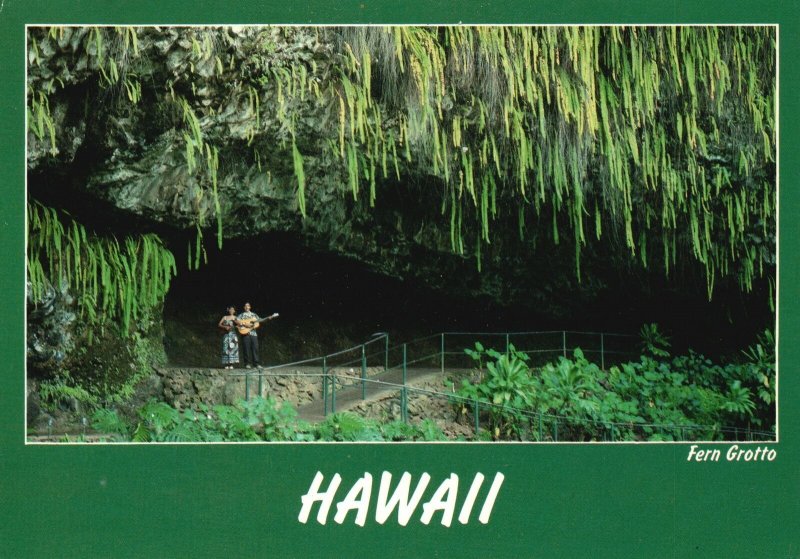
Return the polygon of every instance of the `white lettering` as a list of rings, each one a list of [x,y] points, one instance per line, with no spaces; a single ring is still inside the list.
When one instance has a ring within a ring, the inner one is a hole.
[[[431,478],[428,473],[423,473],[410,500],[408,498],[410,488],[411,474],[406,472],[402,475],[397,487],[392,495],[391,499],[387,501],[388,493],[392,478],[392,474],[384,471],[381,478],[376,509],[376,521],[380,524],[384,524],[397,506],[398,514],[398,521],[401,526],[406,526],[414,512]]]
[[[770,461],[774,461],[777,455],[777,453],[774,449],[770,449],[767,453],[767,460]]]
[[[423,505],[423,514],[420,521],[424,524],[429,524],[435,511],[442,510],[443,512],[441,524],[446,527],[450,527],[455,510],[458,486],[458,476],[452,472],[450,477],[443,481],[430,500]]]
[[[320,501],[320,507],[317,516],[317,521],[321,524],[325,524],[327,519],[327,515],[332,504],[336,492],[341,482],[341,477],[337,472],[332,479],[327,491],[320,493],[319,490],[324,478],[322,473],[318,471],[307,493],[301,497],[302,507],[298,519],[300,523],[306,523],[314,503]]]
[[[396,486],[392,487],[392,473],[383,471],[381,477],[375,509],[375,521],[382,525],[396,512],[399,525],[404,526],[408,525],[425,494],[431,480],[429,473],[422,473],[412,493],[412,475],[408,472],[403,473]],[[300,523],[306,524],[315,506],[319,505],[315,520],[324,526],[342,480],[341,474],[336,473],[331,477],[327,489],[323,489],[325,477],[321,471],[317,471],[306,494],[301,497],[302,506],[297,518]],[[361,527],[365,526],[369,514],[373,492],[373,475],[366,471],[350,488],[344,498],[337,502],[334,522],[341,525],[345,522],[349,513],[355,511],[354,523]],[[442,512],[441,525],[451,527],[459,499],[459,476],[453,472],[442,481],[428,501],[422,504],[422,513],[418,521],[428,526],[437,512]],[[486,479],[483,473],[476,473],[465,497],[458,516],[460,524],[468,524]],[[477,520],[484,525],[489,522],[495,503],[504,480],[504,475],[497,471],[480,510]],[[765,457],[769,454],[766,448],[754,455]],[[775,451],[771,451],[770,460],[774,459]]]
[[[705,461],[719,461],[721,454],[720,450],[716,449],[710,450],[697,450],[698,445],[692,445],[690,448],[689,454],[686,461],[690,461],[693,459],[698,462]]]
[[[777,451],[766,446],[759,446],[754,450],[741,448],[737,445],[732,445],[728,450],[726,454],[726,459],[729,461],[742,461],[746,462],[757,461],[774,461],[777,456]]]
[[[364,526],[368,511],[372,488],[372,475],[366,472],[363,477],[358,480],[349,491],[344,500],[337,504],[337,513],[334,519],[336,523],[341,524],[345,519],[348,511],[356,509],[357,511],[355,523],[360,526]]]
[[[504,475],[499,472],[496,474],[479,516],[479,520],[483,525],[488,523],[496,499],[504,480]]]
[[[461,524],[467,524],[476,498],[484,480],[483,474],[477,473],[470,488],[460,513],[458,519]]]

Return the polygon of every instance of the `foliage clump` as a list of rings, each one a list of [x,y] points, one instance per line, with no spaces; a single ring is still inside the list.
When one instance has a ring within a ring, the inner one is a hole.
[[[90,347],[84,344],[91,332],[89,326],[77,326],[72,335],[79,340],[78,347],[72,352],[48,375],[36,383],[39,400],[43,408],[51,411],[66,407],[86,413],[103,407],[121,405],[130,401],[135,395],[139,384],[152,375],[154,366],[164,365],[166,361],[160,329],[151,321],[139,321],[136,331],[126,338],[120,336],[117,328],[111,325],[95,337],[94,344]]]
[[[664,344],[644,351],[639,358],[604,369],[587,359],[579,348],[569,358],[563,356],[536,369],[529,367],[529,356],[511,346],[503,353],[477,346],[467,351],[479,367],[480,377],[464,381],[456,393],[441,396],[453,403],[457,421],[479,424],[474,440],[597,441],[740,440],[773,437],[775,426],[775,358],[772,334],[767,329],[738,361],[720,364],[692,351],[672,357]],[[112,441],[158,442],[286,441],[303,442],[438,441],[449,440],[440,426],[429,418],[412,424],[401,421],[379,422],[351,412],[337,412],[315,425],[299,419],[293,406],[269,396],[237,401],[234,405],[202,405],[182,410],[153,399],[138,410],[134,417],[122,416],[110,401],[96,407],[92,416],[92,429],[110,436]],[[651,324],[646,329],[651,336],[667,339]]]
[[[33,202],[28,207],[27,265],[30,299],[33,306],[41,303],[49,287],[65,285],[75,295],[80,320],[92,326],[101,327],[112,323],[118,326],[124,336],[128,334],[132,324],[142,318],[163,301],[176,270],[174,258],[158,236],[151,234],[128,237],[121,243],[115,238],[102,238],[87,232],[81,224],[52,208]]]
[[[54,408],[67,402],[90,407],[120,403],[131,397],[137,383],[151,374],[151,367],[165,362],[160,315],[163,302],[176,271],[174,257],[157,235],[149,234],[127,237],[121,242],[115,238],[96,236],[67,214],[34,202],[28,205],[28,231],[27,256],[29,316],[34,315],[33,322],[50,320],[55,305],[60,308],[59,312],[70,318],[48,328],[59,328],[57,339],[69,345],[54,348],[58,357],[44,361],[28,360],[34,376],[45,375],[38,387],[41,401],[46,408]],[[47,331],[28,339],[34,346],[47,343],[53,332]]]
[[[446,440],[441,428],[432,420],[424,420],[418,424],[407,424],[399,421],[383,423],[363,418],[350,412],[340,412],[315,425],[298,419],[296,410],[287,402],[278,403],[273,397],[258,397],[248,400],[239,400],[233,406],[200,404],[196,409],[179,410],[165,403],[152,400],[139,410],[136,421],[132,422],[122,417],[115,409],[98,408],[93,415],[92,427],[99,432],[112,435],[113,441],[154,442],[241,442],[267,441],[271,442],[290,441],[298,442],[323,441],[357,442],[374,441],[431,441]]]
[[[734,439],[752,430],[772,431],[775,424],[775,363],[774,344],[770,346],[771,334],[768,330],[745,352],[742,360],[722,365],[690,350],[686,355],[671,357],[656,326],[651,325],[643,329],[649,336],[645,341],[646,350],[639,359],[603,369],[588,360],[580,349],[575,350],[572,358],[561,357],[535,371],[527,366],[528,357],[511,346],[506,354],[476,344],[475,350],[466,350],[478,363],[486,363],[485,375],[478,381],[464,380],[454,400],[464,414],[474,413],[474,402],[478,403],[484,414],[479,419],[494,439],[583,440],[708,440]],[[662,342],[652,345],[654,336]]]

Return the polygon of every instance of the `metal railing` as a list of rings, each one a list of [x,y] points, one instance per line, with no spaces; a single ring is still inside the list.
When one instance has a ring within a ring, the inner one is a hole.
[[[601,369],[625,357],[636,355],[635,351],[620,344],[625,340],[636,339],[633,335],[613,333],[568,331],[557,331],[527,332],[444,332],[423,337],[390,347],[388,333],[379,333],[364,343],[339,351],[314,358],[261,368],[252,372],[234,373],[229,375],[245,377],[245,398],[249,400],[251,377],[256,377],[258,394],[263,394],[263,382],[266,375],[273,376],[276,371],[299,367],[320,367],[321,375],[303,373],[307,375],[321,377],[324,414],[336,412],[336,389],[357,383],[351,377],[356,369],[360,370],[362,399],[366,399],[367,381],[371,373],[402,370],[405,378],[409,367],[437,368],[442,374],[447,369],[469,369],[475,364],[463,350],[479,342],[485,347],[507,352],[513,347],[531,357],[531,366],[542,365],[560,356],[566,357],[579,347],[587,357],[599,356]]]
[[[245,377],[245,399],[249,400],[253,378],[257,381],[257,394],[263,394],[264,379],[268,377],[293,376],[302,376],[321,379],[322,387],[321,392],[324,399],[326,416],[329,404],[334,412],[337,387],[342,388],[355,383],[352,379],[352,374],[358,368],[362,385],[362,395],[366,397],[366,381],[370,369],[384,371],[388,369],[388,359],[390,354],[389,335],[385,333],[380,333],[366,342],[343,350],[317,357],[250,370],[227,374],[233,377]],[[312,369],[317,368],[319,372],[304,371],[298,373],[298,368]],[[344,377],[348,379],[345,383],[341,382]],[[291,372],[279,372],[291,369]]]
[[[369,380],[366,382],[376,382],[393,389],[399,393],[399,419],[407,423],[409,419],[409,394],[443,399],[455,408],[459,407],[473,415],[468,421],[474,428],[475,439],[479,439],[482,431],[490,438],[497,424],[491,417],[493,413],[501,413],[520,421],[515,422],[515,434],[525,440],[558,442],[560,437],[564,440],[575,441],[567,436],[577,428],[582,429],[582,440],[618,441],[627,440],[640,440],[646,437],[658,436],[660,440],[689,441],[702,440],[751,441],[775,441],[775,432],[732,426],[688,424],[663,424],[643,422],[615,422],[590,418],[552,414],[483,401],[455,394],[402,384]]]
[[[722,437],[726,440],[776,440],[773,432],[715,425],[680,425],[633,422],[623,423],[557,415],[493,404],[463,397],[451,392],[441,392],[408,385],[409,368],[442,373],[474,370],[474,360],[463,351],[478,342],[485,348],[508,352],[513,348],[531,357],[530,366],[539,366],[559,357],[567,357],[579,347],[587,358],[599,358],[602,369],[627,358],[638,356],[636,349],[626,346],[625,342],[637,339],[634,335],[612,333],[563,331],[491,333],[481,332],[445,332],[424,337],[390,347],[388,334],[380,333],[362,344],[319,357],[230,374],[245,377],[245,399],[249,401],[252,378],[256,377],[258,394],[263,395],[264,379],[268,377],[302,376],[320,380],[324,417],[337,411],[337,393],[347,388],[361,389],[361,401],[367,401],[367,386],[387,388],[399,394],[399,420],[409,422],[409,397],[422,395],[443,399],[454,406],[460,406],[472,414],[475,438],[480,438],[482,422],[494,430],[492,415],[498,413],[514,415],[526,428],[517,435],[539,441],[559,441],[582,425],[582,434],[592,433],[596,440],[614,441],[638,437],[658,437],[667,440],[695,440],[706,437]],[[400,383],[371,378],[378,374],[385,375],[394,371],[400,375]],[[307,369],[301,372],[298,367]]]

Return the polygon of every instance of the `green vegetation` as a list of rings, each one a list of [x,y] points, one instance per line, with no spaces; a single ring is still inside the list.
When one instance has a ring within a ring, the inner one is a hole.
[[[775,155],[776,40],[774,27],[715,26],[401,27],[119,28],[29,28],[27,110],[30,169],[71,171],[76,149],[108,151],[99,168],[117,157],[130,173],[164,180],[151,166],[170,168],[176,190],[154,212],[196,232],[187,246],[187,268],[198,268],[206,259],[204,237],[214,225],[218,247],[224,242],[223,220],[267,209],[286,187],[293,216],[276,218],[281,231],[300,231],[336,193],[355,208],[371,208],[393,188],[426,193],[418,207],[399,204],[396,223],[374,227],[391,244],[394,227],[424,250],[474,256],[479,270],[487,254],[529,286],[530,263],[517,252],[527,250],[547,263],[548,251],[568,242],[566,262],[549,275],[572,278],[572,253],[576,278],[592,293],[592,263],[602,261],[661,273],[682,287],[702,275],[708,299],[723,280],[748,294],[757,282],[769,287],[769,304],[774,304],[776,213]],[[471,355],[487,366],[485,379],[462,386],[461,397],[483,403],[494,439],[536,437],[530,414],[574,417],[561,437],[643,439],[677,436],[653,425],[712,426],[698,436],[717,438],[719,425],[771,429],[774,419],[774,342],[767,333],[736,362],[720,365],[694,353],[672,358],[668,340],[652,325],[643,327],[642,359],[603,370],[578,353],[533,373],[526,355],[513,349],[504,355],[478,346]],[[40,384],[43,404],[51,407],[68,398],[94,408],[121,403],[164,353],[150,333],[177,268],[173,255],[155,234],[100,238],[64,213],[29,200],[27,270],[31,303],[42,305],[53,291],[64,294],[78,315],[74,353]],[[267,439],[301,436],[316,440],[432,439],[437,433],[369,423],[344,413],[316,428],[288,428],[291,413],[264,408],[209,409],[203,417],[156,410],[125,431],[132,440]],[[350,254],[374,240],[357,238],[370,224],[356,211],[339,216],[328,238],[340,237]],[[263,174],[267,187],[235,197],[231,191]],[[246,223],[238,234],[258,234],[268,227]],[[152,161],[140,156],[156,145],[165,149]],[[152,196],[163,194],[153,179]]]
[[[53,374],[38,382],[38,392],[42,408],[52,411],[65,406],[88,413],[102,407],[125,404],[134,396],[137,386],[153,373],[153,366],[163,366],[166,362],[160,331],[149,313],[137,322],[136,330],[126,337],[121,336],[120,328],[113,324],[105,327],[102,332],[94,333],[92,327],[87,325],[77,327],[74,334],[81,344],[57,369]],[[84,342],[94,335],[94,342],[91,347]]]
[[[738,361],[719,365],[695,352],[670,357],[669,344],[655,325],[648,325],[646,331],[663,342],[646,350],[637,361],[626,362],[604,370],[588,360],[578,348],[571,358],[562,357],[535,370],[528,366],[529,357],[511,346],[506,354],[476,344],[475,350],[466,350],[480,368],[480,379],[463,381],[459,390],[448,398],[454,405],[454,420],[473,426],[477,402],[480,428],[474,436],[475,440],[646,441],[681,440],[731,440],[747,438],[749,432],[774,433],[775,409],[775,359],[771,333],[766,330]],[[131,417],[123,417],[109,405],[93,410],[92,428],[116,441],[152,442],[307,441],[447,441],[441,427],[428,418],[418,423],[383,422],[367,419],[351,412],[338,412],[316,425],[301,421],[291,403],[280,403],[271,397],[237,401],[233,406],[201,404],[192,409],[178,410],[163,402],[151,400]]]
[[[28,205],[28,231],[27,260],[29,301],[34,309],[47,303],[54,292],[65,292],[67,309],[76,311],[76,323],[62,326],[68,328],[75,347],[39,384],[41,403],[47,409],[53,409],[67,402],[89,408],[123,402],[133,395],[135,386],[152,372],[151,366],[166,362],[161,336],[161,307],[176,269],[174,257],[157,236],[148,234],[125,238],[121,243],[114,237],[104,238],[94,235],[66,214],[34,202]]]
[[[345,67],[340,94],[340,154],[362,154],[369,178],[399,143],[409,164],[415,157],[445,183],[441,212],[450,212],[452,250],[462,253],[468,245],[490,241],[490,222],[503,214],[497,199],[514,200],[522,232],[525,223],[552,220],[552,239],[558,244],[560,216],[567,216],[575,247],[576,269],[580,278],[580,248],[587,243],[592,224],[596,238],[610,228],[645,267],[659,259],[667,275],[684,253],[704,265],[710,297],[716,276],[726,276],[734,266],[742,288],[748,291],[770,257],[752,236],[765,237],[774,232],[767,224],[774,215],[774,34],[769,28],[505,27],[399,28],[343,31]],[[373,73],[384,77],[382,97],[373,98]],[[475,222],[474,242],[467,241],[462,226]],[[358,175],[358,158],[347,156],[351,176]],[[390,135],[380,124],[389,119],[398,123]]]
[[[645,352],[640,359],[604,369],[586,359],[579,348],[571,359],[563,357],[535,371],[527,367],[528,356],[511,347],[506,355],[479,345],[467,352],[479,363],[486,362],[486,374],[477,383],[465,379],[457,394],[457,406],[464,414],[473,413],[473,401],[482,404],[491,435],[496,439],[537,439],[543,431],[548,438],[553,438],[554,424],[559,440],[685,440],[734,438],[736,430],[774,430],[775,412],[775,357],[771,334],[768,330],[744,354],[740,362],[720,365],[690,350],[686,355],[670,357],[668,343],[653,324],[646,328]],[[542,432],[538,422],[543,418],[547,425]],[[653,338],[659,339],[658,345],[652,345]]]
[[[335,413],[319,424],[310,424],[298,419],[294,408],[286,402],[279,404],[271,397],[263,398],[257,397],[248,401],[240,400],[234,406],[217,405],[213,406],[199,405],[196,410],[189,409],[180,411],[162,402],[151,401],[139,410],[135,423],[124,420],[114,409],[97,409],[92,418],[92,427],[100,432],[112,435],[112,441],[156,442],[289,441],[412,441],[417,440],[432,441],[445,439],[441,430],[433,421],[425,420],[418,425],[393,422],[382,424],[347,412]]]
[[[227,155],[238,160],[245,156],[263,173],[262,161],[294,174],[298,213],[308,216],[309,159],[341,169],[343,189],[373,205],[383,182],[423,180],[438,191],[441,206],[436,229],[449,232],[450,249],[457,254],[474,253],[480,267],[481,246],[492,243],[492,230],[502,223],[517,222],[520,236],[549,238],[556,244],[571,236],[577,278],[581,277],[581,253],[589,243],[604,236],[645,269],[657,264],[669,278],[684,261],[697,263],[705,276],[709,298],[720,278],[734,277],[743,291],[751,291],[755,278],[773,277],[775,225],[775,32],[773,27],[465,27],[408,27],[376,28],[258,28],[234,40],[226,28],[181,29],[189,69],[167,83],[146,85],[137,76],[158,54],[139,48],[143,37],[160,31],[144,28],[90,28],[79,38],[100,90],[119,90],[122,102],[136,103],[148,96],[170,105],[179,116],[172,125],[184,140],[187,171],[195,180],[198,240],[209,216],[216,218],[218,244],[222,243],[222,215],[225,204],[217,187],[219,167]],[[210,83],[247,108],[247,132],[233,138],[210,125],[218,109],[199,93]],[[61,85],[56,78],[28,92],[29,127],[37,141],[50,141],[53,154],[58,140],[47,98]],[[29,42],[30,64],[39,64],[41,45],[63,36],[63,28],[32,29]],[[319,129],[318,115],[333,115],[337,126]],[[292,56],[277,46],[295,42],[303,48]],[[190,261],[198,266],[200,249]]]
[[[173,255],[156,235],[148,234],[127,238],[121,243],[114,238],[102,238],[89,234],[82,225],[55,210],[34,202],[28,205],[28,241],[27,266],[31,300],[34,305],[42,302],[49,286],[59,287],[64,283],[75,297],[81,320],[100,329],[111,323],[118,325],[124,337],[130,333],[131,324],[141,319],[163,300],[176,269]]]

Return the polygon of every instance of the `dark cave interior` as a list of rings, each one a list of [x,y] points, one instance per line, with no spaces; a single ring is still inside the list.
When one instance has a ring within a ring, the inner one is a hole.
[[[278,311],[280,319],[267,324],[269,334],[279,348],[265,356],[271,363],[314,357],[366,341],[376,332],[389,332],[397,342],[441,332],[503,332],[563,330],[637,334],[642,324],[654,322],[669,336],[676,354],[689,348],[710,355],[731,355],[750,344],[771,319],[766,291],[743,296],[734,290],[717,294],[711,302],[706,299],[705,290],[681,291],[656,278],[639,290],[628,287],[609,288],[578,314],[565,317],[548,316],[522,304],[502,305],[487,297],[459,297],[427,287],[418,280],[387,277],[352,259],[309,249],[289,234],[266,234],[257,238],[226,240],[222,251],[208,245],[208,263],[190,271],[178,256],[180,270],[172,285],[165,304],[168,358],[178,365],[208,366],[214,363],[219,335],[216,324],[228,305],[234,305],[240,313],[244,302],[250,302],[254,310],[262,316]]]
[[[267,349],[266,360],[275,363],[318,356],[363,342],[376,332],[388,332],[397,342],[441,332],[504,332],[562,330],[637,334],[644,323],[656,323],[670,339],[675,354],[691,348],[707,355],[736,358],[768,326],[774,330],[775,316],[768,306],[769,288],[766,279],[755,282],[753,292],[744,295],[732,281],[717,284],[712,301],[707,300],[705,284],[694,279],[666,279],[661,271],[634,272],[605,265],[591,270],[608,286],[591,298],[582,300],[568,288],[554,294],[568,311],[557,316],[519,300],[503,305],[487,296],[462,297],[426,286],[420,279],[388,277],[351,258],[309,248],[292,233],[270,233],[251,238],[227,238],[221,251],[210,233],[206,237],[207,263],[194,270],[187,269],[186,246],[194,240],[194,231],[182,231],[116,210],[111,205],[86,199],[66,176],[60,189],[44,188],[56,179],[49,173],[29,177],[29,195],[49,205],[63,208],[94,232],[118,236],[149,231],[159,233],[176,256],[178,271],[166,299],[164,309],[167,357],[173,365],[216,366],[220,333],[216,325],[228,305],[236,306],[238,312],[247,300],[261,316],[278,311],[281,318],[268,324],[273,350]]]

